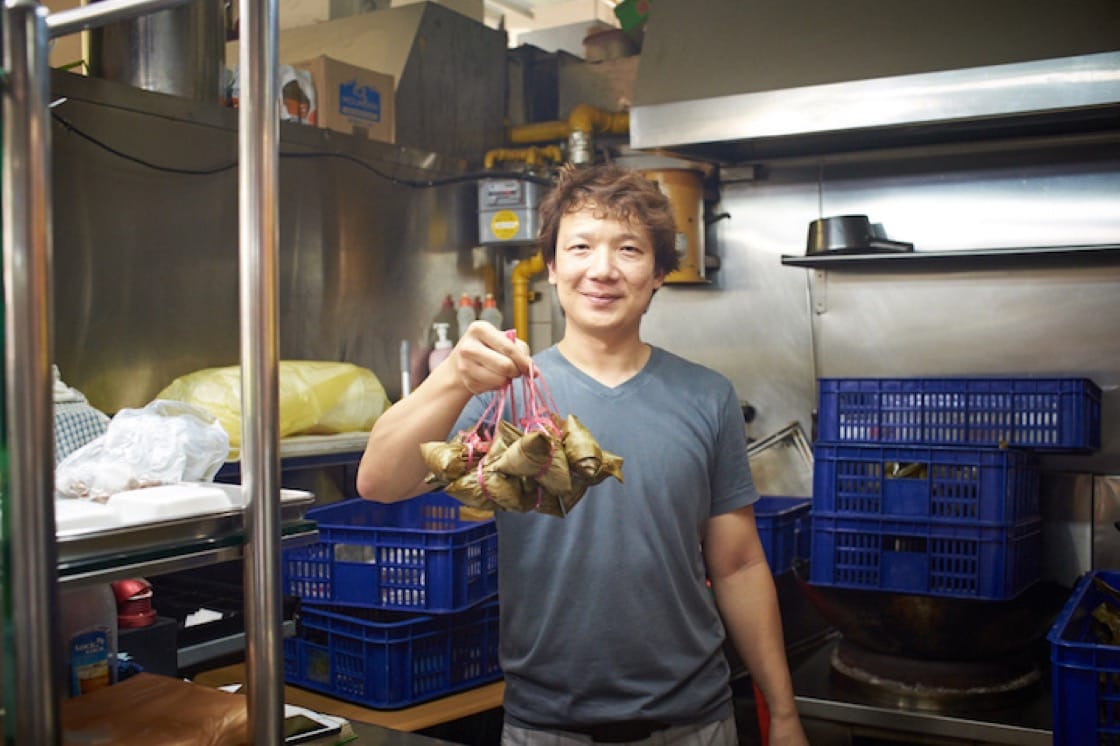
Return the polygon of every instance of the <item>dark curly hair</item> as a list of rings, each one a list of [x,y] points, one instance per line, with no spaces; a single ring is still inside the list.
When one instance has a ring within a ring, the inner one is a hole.
[[[539,208],[540,226],[538,244],[545,262],[550,264],[554,261],[560,221],[563,216],[591,204],[595,205],[601,216],[632,222],[645,228],[653,246],[656,271],[664,275],[679,269],[680,258],[676,248],[676,227],[671,205],[656,183],[637,172],[612,163],[577,167],[567,166],[561,170],[556,186],[542,201]]]

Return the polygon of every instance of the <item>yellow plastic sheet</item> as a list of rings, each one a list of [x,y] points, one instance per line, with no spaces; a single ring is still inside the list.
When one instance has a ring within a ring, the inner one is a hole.
[[[322,361],[279,361],[279,434],[281,438],[296,435],[368,432],[390,403],[383,386],[372,371],[349,363]],[[231,449],[239,449],[241,441],[241,396],[240,365],[199,370],[179,377],[158,394],[156,398],[183,401],[203,408],[215,416],[229,435]]]

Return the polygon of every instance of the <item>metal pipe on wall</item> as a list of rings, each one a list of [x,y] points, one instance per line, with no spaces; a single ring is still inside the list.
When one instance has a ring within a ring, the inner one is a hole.
[[[238,128],[239,178],[239,283],[242,420],[242,489],[248,549],[244,566],[247,689],[250,743],[283,743],[283,688],[275,684],[283,680],[281,631],[282,603],[280,580],[278,302],[278,165],[279,123],[274,106],[278,97],[277,66],[278,9],[276,0],[242,0],[239,63],[242,73]]]
[[[15,670],[9,681],[19,682],[6,696],[9,716],[14,716],[16,741],[29,744],[53,744],[61,742],[57,682],[62,663],[56,647],[59,634],[54,508],[54,440],[51,387],[51,245],[50,132],[47,119],[49,69],[46,9],[33,0],[10,0],[5,5],[3,24],[3,65],[8,74],[3,91],[3,242],[6,403],[10,481],[6,484],[10,550],[9,620]]]

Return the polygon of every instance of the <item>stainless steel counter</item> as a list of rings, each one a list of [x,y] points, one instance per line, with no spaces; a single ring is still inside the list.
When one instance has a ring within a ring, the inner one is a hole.
[[[797,704],[811,742],[816,746],[836,746],[853,743],[853,739],[859,737],[928,744],[1015,744],[1021,746],[1050,746],[1052,739],[1052,717],[1049,673],[1044,671],[1041,683],[1015,705],[999,709],[963,712],[944,711],[938,712],[917,710],[905,705],[892,706],[855,690],[833,674],[830,660],[839,638],[833,638],[823,645],[790,662]]]

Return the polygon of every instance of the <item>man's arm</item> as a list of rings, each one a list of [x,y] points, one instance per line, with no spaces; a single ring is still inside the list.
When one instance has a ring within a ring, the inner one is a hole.
[[[419,446],[423,442],[445,440],[468,401],[475,394],[499,388],[529,369],[530,361],[528,345],[513,339],[487,322],[475,321],[454,348],[450,356],[432,372],[416,390],[386,410],[375,422],[360,463],[356,481],[357,491],[364,498],[381,502],[396,502],[428,491],[424,483],[428,470],[421,456]]]
[[[798,717],[784,644],[780,613],[775,586],[756,527],[753,507],[747,507],[709,519],[704,542],[704,555],[716,602],[731,640],[749,672],[753,682],[763,694],[770,716],[770,744],[803,746],[808,743]]]

